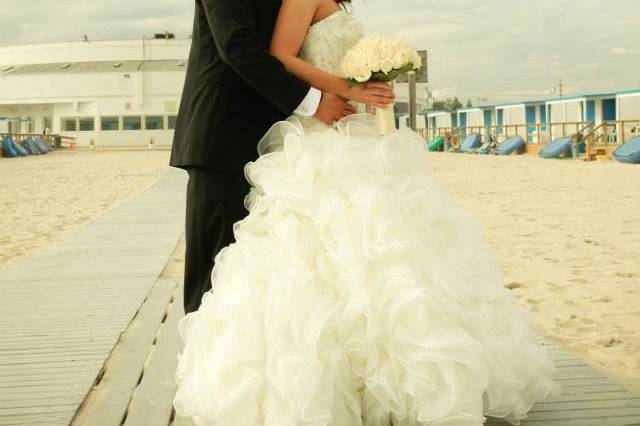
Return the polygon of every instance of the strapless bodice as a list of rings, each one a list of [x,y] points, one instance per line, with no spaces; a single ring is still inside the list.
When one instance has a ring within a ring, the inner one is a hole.
[[[345,10],[340,10],[311,25],[301,47],[299,57],[312,64],[322,70],[339,76],[344,77],[340,64],[345,55],[365,34],[361,23]],[[320,130],[326,129],[328,126],[313,117],[304,117],[295,113],[291,118],[300,123],[305,131]],[[359,112],[364,110],[364,105],[355,105]]]
[[[319,68],[333,74],[344,76],[341,69],[340,64],[347,51],[357,43],[364,35],[364,31],[360,23],[350,14],[344,10],[340,10],[317,22],[311,25],[303,43],[299,56]]]

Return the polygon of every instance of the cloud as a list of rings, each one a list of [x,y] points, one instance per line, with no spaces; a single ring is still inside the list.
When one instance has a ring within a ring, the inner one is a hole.
[[[640,86],[640,63],[632,53],[640,50],[640,27],[634,22],[637,15],[637,0],[583,0],[577,9],[572,1],[537,0],[533,3],[527,0],[404,0],[394,1],[391,14],[388,0],[361,0],[356,6],[357,14],[370,32],[390,32],[405,39],[420,48],[428,48],[431,86],[435,92],[451,94],[453,87],[460,98],[487,98],[493,101],[501,101],[548,97],[551,90],[562,79],[568,93],[580,93]],[[611,46],[620,46],[622,41],[625,47],[611,50]]]
[[[491,100],[518,100],[522,97],[545,97],[561,78],[570,92],[587,92],[640,86],[640,63],[634,54],[640,50],[640,27],[636,22],[638,0],[582,0],[579,8],[574,1],[542,0],[386,0],[354,0],[354,15],[363,22],[367,32],[388,34],[403,38],[417,47],[428,49],[432,90],[462,98],[487,98]],[[189,37],[192,27],[194,0],[76,0],[58,0],[53,8],[50,0],[2,0],[3,7],[0,16],[0,45],[40,42],[78,40],[86,33],[90,39],[137,38],[168,30],[180,37]]]
[[[617,56],[630,54],[633,53],[633,50],[623,47],[612,47],[609,51],[610,54],[613,55],[617,55]]]
[[[174,0],[137,0],[132,2],[123,0],[94,0],[90,2],[83,0],[58,0],[55,7],[51,7],[51,0],[31,0],[27,2],[15,0],[2,0],[3,8],[0,18],[0,45],[79,40],[86,33],[90,39],[139,39],[144,35],[149,36],[157,32],[171,31],[182,37],[190,36],[193,19],[194,2]],[[5,2],[14,3],[7,7],[3,6]]]

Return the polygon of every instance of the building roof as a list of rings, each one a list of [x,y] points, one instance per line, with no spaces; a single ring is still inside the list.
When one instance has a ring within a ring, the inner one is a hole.
[[[126,73],[140,71],[180,71],[186,69],[186,61],[180,60],[137,60],[133,61],[105,61],[83,62],[55,63],[18,65],[6,67],[0,71],[0,75],[46,74],[73,73],[91,73],[114,72],[122,72]]]
[[[427,111],[427,114],[430,115],[452,114],[457,112],[456,111],[456,110],[430,110],[432,111]]]
[[[626,90],[621,90],[609,92],[595,92],[559,97],[560,96],[523,101],[511,102],[493,105],[480,105],[479,108],[492,108],[490,107],[500,108],[519,105],[530,105],[541,104],[551,102],[556,102],[571,101],[579,99],[607,97],[607,96],[614,97],[625,94],[636,93],[640,93],[640,89],[624,89]]]

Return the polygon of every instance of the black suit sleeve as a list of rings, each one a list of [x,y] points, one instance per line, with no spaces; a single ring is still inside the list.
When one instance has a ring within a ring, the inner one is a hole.
[[[256,21],[254,0],[201,0],[211,34],[222,60],[226,63],[252,87],[285,114],[290,116],[308,93],[310,86],[287,71],[282,62],[270,54],[268,50],[259,41],[256,30]]]

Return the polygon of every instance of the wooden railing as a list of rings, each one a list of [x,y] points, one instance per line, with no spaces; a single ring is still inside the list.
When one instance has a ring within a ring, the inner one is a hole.
[[[462,134],[464,129],[460,127],[444,127],[446,128],[427,129],[424,133],[426,137],[424,138],[430,141],[434,139],[438,136],[442,136],[445,140],[445,150],[447,144],[449,148],[455,149],[459,147],[461,139]]]
[[[570,137],[575,139],[582,135],[584,142],[592,144],[620,144],[632,137],[640,136],[640,120],[606,121],[595,127],[593,122],[585,121],[538,123],[494,125],[486,126],[468,126],[464,128],[445,127],[429,128],[425,133],[430,141],[439,135],[450,141],[453,136],[468,135],[472,133],[479,133],[484,141],[488,141],[492,137],[497,143],[513,136],[520,136],[528,143],[547,144],[560,137]]]
[[[28,139],[43,139],[47,144],[53,148],[64,148],[75,149],[77,144],[76,142],[76,138],[54,134],[42,134],[20,133],[0,133],[0,140],[4,139],[6,136],[10,136],[15,142],[20,142],[24,141]]]

